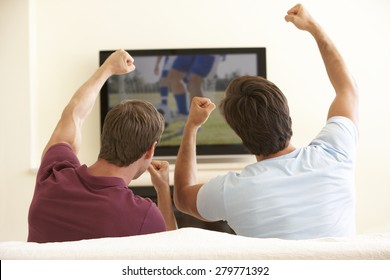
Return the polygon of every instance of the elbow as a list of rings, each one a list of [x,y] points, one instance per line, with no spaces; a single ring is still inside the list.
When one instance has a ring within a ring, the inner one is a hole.
[[[348,92],[351,94],[349,95],[355,99],[355,102],[358,102],[359,96],[359,92],[358,85],[356,81],[352,76],[350,80]]]
[[[353,117],[354,121],[357,125],[359,117],[359,91],[358,86],[355,80],[353,80],[352,83],[350,90],[350,99],[351,105],[353,109]]]
[[[181,192],[177,190],[175,185],[173,199],[173,203],[174,203],[176,209],[181,212],[185,212],[185,203],[183,203],[183,196],[179,193]]]
[[[201,188],[202,184],[192,185],[188,185],[186,182],[182,183],[176,181],[174,185],[174,193],[173,198],[174,204],[177,210],[186,214],[196,217],[198,217],[197,212],[197,198],[200,187]]]
[[[354,101],[355,103],[357,107],[359,103],[359,91],[357,83],[354,81],[352,86],[351,89],[351,93],[354,98]]]
[[[174,190],[173,201],[175,206],[177,210],[183,213],[190,215],[192,215],[191,206],[194,202],[192,200],[190,193],[188,192],[189,188],[184,188],[186,187],[181,188],[176,186],[175,184]]]

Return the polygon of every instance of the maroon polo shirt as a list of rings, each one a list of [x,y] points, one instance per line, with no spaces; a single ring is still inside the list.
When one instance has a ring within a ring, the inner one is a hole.
[[[86,165],[81,165],[77,157],[69,145],[62,143],[51,146],[44,156],[38,172],[34,195],[30,206],[28,218],[29,228],[28,241],[41,243],[48,242],[71,241],[86,239],[109,237],[120,237],[152,233],[165,231],[165,224],[163,216],[157,206],[151,200],[137,196],[128,188],[123,179],[116,177],[101,177],[91,176],[88,172]]]

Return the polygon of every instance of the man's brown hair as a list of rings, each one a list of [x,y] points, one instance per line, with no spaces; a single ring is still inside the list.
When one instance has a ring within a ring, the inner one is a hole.
[[[232,81],[227,88],[225,96],[220,105],[220,109],[228,124],[242,140],[245,147],[254,155],[272,155],[284,149],[288,145],[292,135],[292,123],[289,113],[289,109],[286,97],[276,85],[264,78],[253,76],[242,76]]]
[[[151,103],[141,100],[125,100],[111,109],[106,116],[102,130],[101,141],[101,149],[99,155],[99,159],[104,159],[111,163],[121,167],[129,165],[139,159],[155,142],[159,142],[164,128],[164,121],[161,115]]]

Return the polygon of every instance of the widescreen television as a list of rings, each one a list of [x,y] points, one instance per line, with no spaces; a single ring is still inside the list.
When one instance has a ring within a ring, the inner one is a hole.
[[[166,126],[160,142],[155,151],[155,157],[174,158],[177,154],[180,145],[182,133],[185,122],[185,109],[189,108],[191,96],[200,94],[211,99],[217,106],[207,121],[198,132],[197,139],[197,155],[201,157],[228,156],[248,154],[240,139],[227,124],[220,113],[218,107],[220,101],[223,97],[226,87],[232,79],[244,75],[254,75],[266,77],[266,50],[263,46],[258,48],[225,48],[191,49],[127,50],[134,59],[135,71],[125,75],[111,77],[104,85],[101,91],[100,100],[101,125],[103,125],[106,114],[114,106],[125,99],[142,99],[152,102],[164,117]],[[183,93],[173,92],[173,69],[180,77],[180,83],[184,90],[187,102],[183,102]],[[113,50],[100,51],[100,65],[104,62]],[[201,87],[196,91],[194,84]],[[188,68],[192,69],[187,72]],[[182,97],[178,98],[181,93]]]

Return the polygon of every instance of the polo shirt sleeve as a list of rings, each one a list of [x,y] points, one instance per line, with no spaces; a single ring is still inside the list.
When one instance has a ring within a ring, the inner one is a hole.
[[[59,143],[51,146],[46,152],[43,157],[38,171],[37,178],[38,182],[47,179],[54,170],[59,171],[62,169],[71,167],[72,168],[76,168],[80,166],[80,162],[72,149],[68,144],[63,143]]]
[[[140,233],[138,234],[147,234],[161,232],[166,231],[166,227],[164,218],[161,212],[155,203],[151,202],[149,199],[145,199],[150,202],[150,206],[144,218],[144,220],[140,229]]]
[[[224,183],[226,178],[226,174],[225,176],[219,176],[210,180],[210,181],[204,184],[200,189],[197,196],[197,208],[200,215],[205,219],[212,221],[226,220],[227,215],[225,206],[224,191]]]

